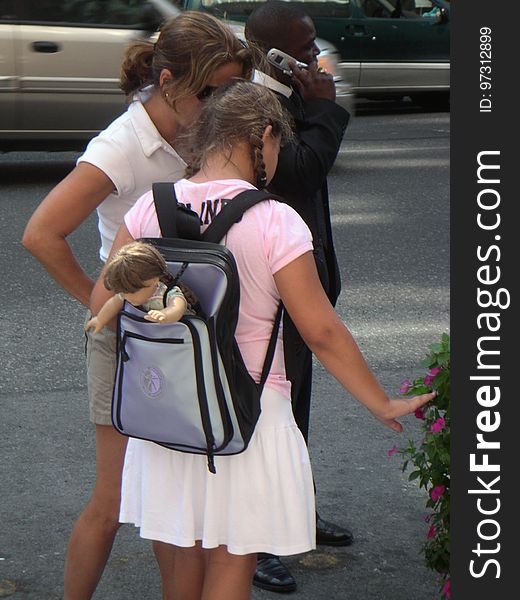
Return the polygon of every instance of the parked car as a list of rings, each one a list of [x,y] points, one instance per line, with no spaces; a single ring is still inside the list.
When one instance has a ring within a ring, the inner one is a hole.
[[[134,39],[155,36],[162,21],[179,13],[179,6],[172,0],[0,0],[0,151],[12,148],[83,148],[87,141],[125,110],[125,98],[118,86],[120,67],[125,47]],[[319,42],[327,69],[334,73],[338,53],[330,42]],[[347,99],[349,90],[339,82],[339,98]],[[230,23],[239,35],[243,35],[243,24]]]
[[[118,87],[120,67],[125,46],[135,38],[152,35],[164,18],[178,13],[179,9],[167,0],[0,0],[0,148],[5,149],[26,142],[34,148],[40,140],[43,147],[48,147],[50,139],[55,147],[70,147],[77,141],[79,148],[125,109],[125,99]]]
[[[448,97],[450,85],[450,3],[443,0],[300,0],[304,10],[313,20],[319,37],[334,45],[340,54],[337,75],[352,85],[352,91],[358,96],[368,97],[397,96],[409,95],[421,101],[438,100],[439,93]],[[244,22],[251,11],[264,0],[182,0],[185,8],[208,11],[212,14]]]

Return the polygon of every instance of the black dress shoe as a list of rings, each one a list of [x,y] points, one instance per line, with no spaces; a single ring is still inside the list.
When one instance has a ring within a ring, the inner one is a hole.
[[[316,517],[316,545],[337,546],[347,546],[353,543],[354,540],[352,532],[329,522],[325,521],[317,514]]]
[[[275,592],[284,593],[296,590],[296,581],[285,565],[280,561],[279,557],[268,554],[258,554],[256,570],[253,579],[253,585],[260,588]]]

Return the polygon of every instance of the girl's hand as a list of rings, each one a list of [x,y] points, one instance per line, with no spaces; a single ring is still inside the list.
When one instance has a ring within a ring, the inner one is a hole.
[[[160,322],[165,320],[165,316],[161,311],[157,310],[151,310],[143,317],[147,320],[154,322]]]
[[[391,429],[399,433],[403,430],[403,426],[399,422],[395,420],[398,417],[404,417],[404,416],[414,412],[419,408],[434,399],[438,392],[431,392],[427,394],[422,394],[419,396],[413,396],[410,398],[390,398],[390,405],[385,415],[373,415],[385,425]]]
[[[381,422],[397,432],[401,432],[403,429],[402,425],[394,419],[414,412],[436,397],[437,392],[433,392],[407,398],[390,399],[389,409],[385,415],[373,415]]]

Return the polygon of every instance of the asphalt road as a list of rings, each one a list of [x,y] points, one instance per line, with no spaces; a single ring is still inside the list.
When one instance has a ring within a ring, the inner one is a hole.
[[[76,153],[11,153],[0,155],[0,261],[3,284],[0,290],[0,450],[0,597],[33,600],[60,599],[65,547],[72,524],[89,495],[94,475],[93,431],[87,413],[82,332],[84,309],[60,291],[39,265],[21,247],[20,240],[26,220],[49,189],[71,169]],[[364,105],[349,125],[338,160],[329,178],[335,239],[344,285],[337,307],[389,394],[397,394],[400,381],[421,374],[419,363],[426,350],[449,326],[449,112],[425,113],[408,104]],[[310,447],[317,486],[318,507],[323,517],[352,528],[356,542],[349,548],[324,548],[285,560],[297,578],[298,590],[289,597],[296,599],[359,600],[428,600],[439,597],[435,575],[425,568],[420,550],[428,529],[424,521],[426,494],[400,470],[400,458],[385,455],[389,448],[419,434],[415,417],[404,418],[405,433],[398,436],[378,423],[316,364]],[[159,599],[160,593],[158,575],[148,542],[139,539],[136,530],[127,526],[120,531],[107,569],[95,597],[102,600]],[[82,264],[93,276],[97,271],[95,218],[91,218],[70,239]],[[276,598],[275,594],[254,589],[253,599]]]

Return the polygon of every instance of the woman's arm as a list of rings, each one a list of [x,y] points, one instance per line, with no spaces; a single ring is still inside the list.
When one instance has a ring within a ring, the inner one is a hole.
[[[90,310],[94,316],[99,314],[102,308],[109,299],[114,296],[113,292],[107,289],[104,284],[104,271],[103,269],[95,283],[90,298]],[[107,264],[115,253],[124,245],[134,240],[124,223],[120,227],[113,242],[109,256],[107,259]],[[112,319],[107,325],[111,328],[115,329],[115,319]]]
[[[307,345],[325,367],[339,382],[347,390],[382,422],[396,431],[401,431],[403,426],[394,419],[411,413],[434,397],[435,393],[421,395],[405,399],[389,399],[381,386],[369,368],[350,332],[341,320],[330,303],[320,283],[312,254],[308,252],[284,267],[273,276],[285,307]]]
[[[52,189],[30,218],[24,233],[22,243],[43,265],[49,273],[67,292],[87,307],[89,303],[89,299],[93,286],[93,281],[84,271],[74,256],[66,238],[85,221],[88,217],[114,189],[113,183],[103,171],[88,163],[80,163],[74,170]]]

